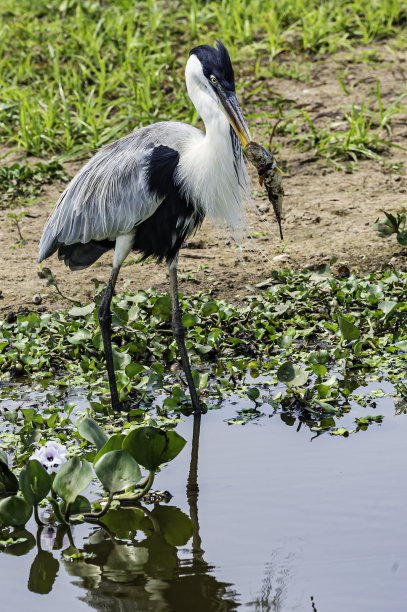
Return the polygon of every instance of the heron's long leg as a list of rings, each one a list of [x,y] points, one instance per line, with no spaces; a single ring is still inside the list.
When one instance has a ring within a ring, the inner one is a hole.
[[[101,303],[98,311],[98,315],[104,348],[105,357],[109,383],[112,407],[114,411],[120,411],[120,406],[114,369],[111,341],[111,323],[112,319],[110,307],[114,289],[117,279],[119,273],[120,267],[113,267],[111,275]]]
[[[201,412],[197,393],[192,376],[189,360],[184,340],[185,336],[185,329],[182,323],[179,303],[178,292],[177,267],[177,262],[173,261],[169,266],[170,287],[172,306],[172,327],[180,355],[184,371],[186,376],[191,398],[193,409],[196,414],[200,414]]]

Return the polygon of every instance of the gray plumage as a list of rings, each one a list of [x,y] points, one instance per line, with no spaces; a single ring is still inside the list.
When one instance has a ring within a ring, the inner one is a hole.
[[[61,245],[84,244],[103,240],[114,241],[119,235],[129,233],[136,226],[154,213],[164,198],[149,188],[146,173],[153,148],[161,144],[181,151],[192,140],[205,137],[201,131],[189,125],[177,122],[162,122],[139,129],[115,142],[104,147],[91,158],[76,175],[62,194],[44,229],[39,248],[39,262],[48,257]]]

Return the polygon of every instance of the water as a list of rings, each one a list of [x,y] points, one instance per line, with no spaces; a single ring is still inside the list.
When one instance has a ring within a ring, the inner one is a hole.
[[[391,400],[384,398],[379,401],[377,412],[386,415],[384,421],[347,438],[323,435],[311,440],[314,434],[306,428],[288,427],[278,415],[242,426],[229,426],[224,420],[235,414],[236,406],[226,402],[223,409],[203,415],[200,431],[197,480],[200,495],[186,489],[190,467],[193,418],[187,420],[176,430],[190,442],[182,453],[158,475],[154,487],[169,489],[174,496],[170,503],[190,515],[194,522],[194,535],[185,546],[174,547],[156,534],[147,539],[143,533],[132,547],[91,526],[74,527],[73,540],[96,557],[79,563],[63,561],[60,549],[37,554],[37,545],[22,556],[0,555],[2,609],[72,612],[94,609],[101,611],[190,611],[198,612],[240,610],[256,611],[383,612],[405,612],[407,605],[407,524],[405,518],[407,495],[405,468],[407,464],[407,420],[405,415],[395,416]],[[50,593],[41,595],[28,590],[41,588],[41,571],[48,575]],[[362,408],[348,421],[364,415]],[[30,522],[28,527],[35,536],[36,527]]]

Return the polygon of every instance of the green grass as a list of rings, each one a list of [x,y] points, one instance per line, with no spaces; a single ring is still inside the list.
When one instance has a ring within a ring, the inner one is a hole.
[[[278,68],[278,54],[289,49],[294,53],[326,53],[398,34],[407,18],[407,0],[351,1],[283,0],[271,3],[258,0],[231,0],[220,2],[185,1],[181,2],[115,0],[107,3],[73,0],[3,0],[0,9],[0,85],[2,92],[0,111],[0,141],[36,155],[63,153],[72,156],[91,151],[136,127],[160,120],[175,119],[196,121],[196,115],[187,98],[184,83],[184,65],[189,49],[196,44],[213,43],[218,37],[229,47],[239,76],[238,87],[250,92],[257,76],[272,78],[285,72]],[[285,70],[296,79],[305,73],[292,65]]]

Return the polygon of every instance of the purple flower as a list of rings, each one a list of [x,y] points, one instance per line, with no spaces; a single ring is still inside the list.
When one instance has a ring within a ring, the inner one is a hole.
[[[67,449],[62,445],[54,441],[47,441],[45,445],[36,450],[30,459],[35,459],[39,461],[47,471],[49,473],[58,471],[62,464],[66,462],[66,457]]]

